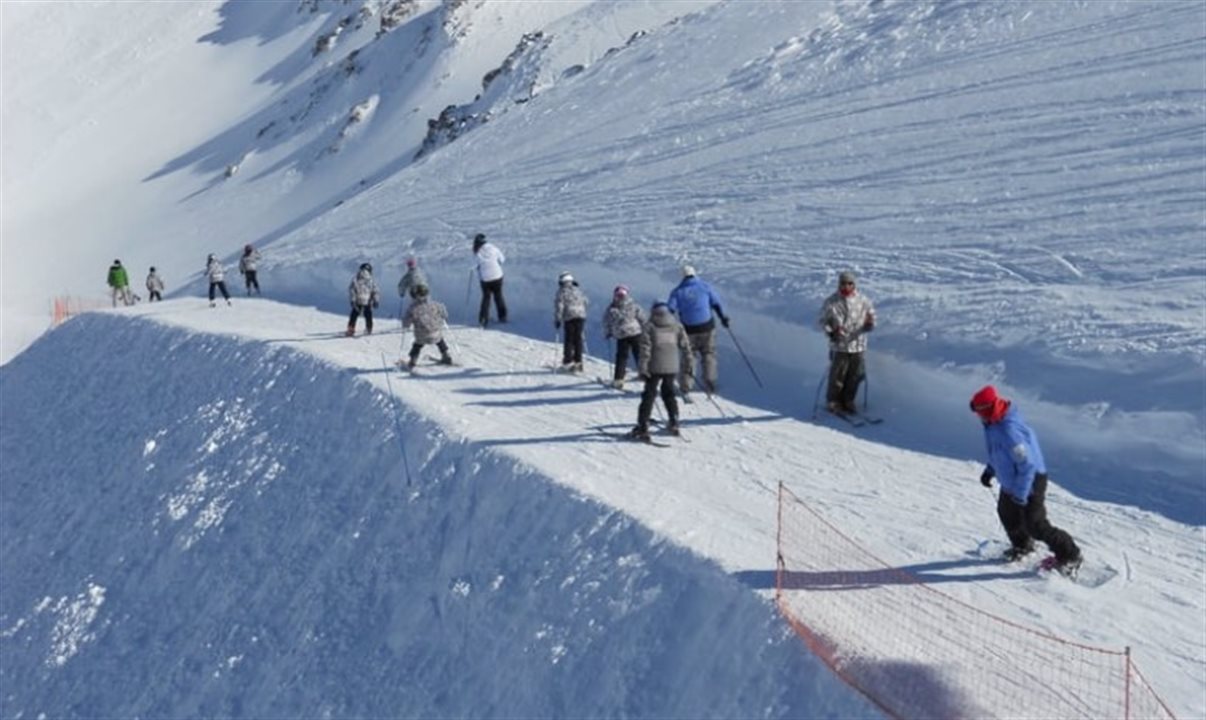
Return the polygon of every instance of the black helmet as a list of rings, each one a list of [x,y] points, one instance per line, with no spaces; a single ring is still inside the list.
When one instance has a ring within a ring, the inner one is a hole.
[[[115,259],[113,262],[114,265],[121,265],[121,261],[119,259]]]
[[[149,269],[149,271],[153,273],[154,272],[156,271],[156,268],[153,266],[152,265]]]
[[[413,287],[410,292],[412,298],[421,298],[429,296],[429,289],[426,285],[418,284]]]
[[[370,263],[365,262],[360,265],[359,269],[365,271],[372,272],[372,267]]]

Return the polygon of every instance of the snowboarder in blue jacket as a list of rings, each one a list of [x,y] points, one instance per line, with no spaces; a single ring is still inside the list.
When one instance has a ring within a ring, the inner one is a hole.
[[[1009,401],[999,396],[994,386],[988,385],[978,391],[969,404],[983,424],[988,460],[980,479],[983,485],[990,488],[994,477],[999,481],[998,516],[1011,542],[1011,548],[1005,552],[1006,559],[1012,562],[1034,551],[1033,538],[1044,542],[1055,556],[1055,568],[1065,574],[1074,574],[1081,564],[1080,550],[1071,536],[1048,521],[1045,505],[1048,477],[1041,449],[1036,435]]]
[[[722,325],[727,329],[731,321],[724,311],[720,298],[710,285],[697,277],[695,268],[689,264],[682,267],[683,279],[670,294],[667,304],[670,310],[677,315],[687,334],[690,347],[689,357],[699,352],[703,371],[704,389],[710,395],[715,392],[718,378],[718,367],[715,350],[715,324],[713,320],[713,312],[719,317]],[[685,398],[692,388],[694,377],[686,371],[688,366],[684,363],[679,382],[681,392]]]

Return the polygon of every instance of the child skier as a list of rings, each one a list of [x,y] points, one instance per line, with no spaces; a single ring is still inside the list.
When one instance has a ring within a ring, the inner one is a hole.
[[[412,257],[406,261],[407,271],[398,282],[397,289],[398,294],[404,301],[412,296],[411,291],[420,285],[430,287],[425,275],[422,270],[418,267],[416,258]]]
[[[665,302],[655,302],[652,308],[650,319],[644,326],[640,338],[640,376],[645,382],[639,408],[637,425],[631,432],[632,438],[646,441],[650,439],[649,428],[650,417],[659,387],[662,400],[666,408],[669,432],[675,435],[679,434],[678,408],[674,388],[676,377],[681,367],[693,376],[694,364],[687,333]]]
[[[215,290],[220,291],[226,301],[227,305],[231,305],[230,296],[224,281],[224,267],[214,254],[209,254],[207,258],[206,273],[209,280],[209,288],[208,292],[210,308],[215,306]]]
[[[429,298],[429,288],[424,284],[418,284],[411,289],[412,301],[403,318],[402,324],[404,330],[413,327],[415,338],[409,352],[408,369],[414,369],[423,346],[434,343],[441,352],[440,364],[451,365],[453,361],[442,334],[447,322],[447,311],[444,305]]]
[[[246,293],[249,297],[254,289],[256,295],[260,295],[260,287],[258,282],[257,269],[257,265],[261,258],[261,254],[248,243],[244,248],[244,252],[239,262],[239,269],[245,280]]]
[[[558,279],[558,290],[555,297],[554,310],[554,324],[556,329],[560,330],[564,324],[562,369],[572,372],[581,372],[583,368],[583,339],[588,300],[571,274],[567,271],[561,273]]]
[[[605,313],[603,321],[606,337],[616,339],[616,345],[614,363],[613,386],[622,390],[626,372],[628,354],[632,356],[634,365],[639,368],[640,358],[640,336],[646,317],[642,308],[630,298],[628,287],[620,285],[614,289],[612,300]]]
[[[345,333],[348,338],[354,336],[357,319],[362,313],[365,319],[366,335],[371,335],[373,327],[373,315],[372,310],[379,306],[379,289],[372,274],[372,267],[370,263],[366,262],[360,265],[357,273],[349,284],[348,292],[351,309],[347,328]]]
[[[149,268],[149,273],[146,279],[146,285],[149,295],[149,302],[162,301],[162,293],[165,288],[165,285],[154,266]]]

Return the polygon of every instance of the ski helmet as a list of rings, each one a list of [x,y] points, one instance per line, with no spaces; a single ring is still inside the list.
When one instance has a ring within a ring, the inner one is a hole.
[[[152,273],[156,272],[156,268],[153,266],[152,265],[149,269],[149,272],[153,272]]]
[[[616,286],[613,292],[613,297],[617,299],[621,299],[627,297],[629,294],[629,288],[626,286],[621,284]]]
[[[245,254],[249,254],[253,251],[253,247],[251,244],[247,244],[246,246],[245,244],[244,250]]]
[[[417,266],[417,258],[411,257],[407,259],[406,264],[408,268],[413,268]]]
[[[371,273],[373,269],[370,263],[365,262],[360,265],[359,269],[363,271],[367,271]]]
[[[563,285],[568,283],[572,283],[574,279],[571,273],[566,270],[559,275],[558,279],[558,283]]]
[[[682,274],[684,278],[696,276],[696,271],[694,267],[689,264],[685,264],[682,268]]]

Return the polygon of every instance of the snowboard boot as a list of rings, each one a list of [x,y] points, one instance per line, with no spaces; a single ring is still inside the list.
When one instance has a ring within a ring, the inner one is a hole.
[[[1008,563],[1016,562],[1034,552],[1035,548],[1033,542],[1029,542],[1023,546],[1014,546],[1004,551],[1003,557]]]
[[[1062,575],[1069,578],[1075,579],[1084,559],[1079,555],[1062,560],[1057,559],[1053,565],[1053,568]]]

